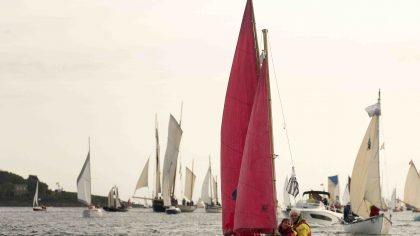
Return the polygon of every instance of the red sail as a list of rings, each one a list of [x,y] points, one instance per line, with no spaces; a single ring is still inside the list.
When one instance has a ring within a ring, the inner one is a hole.
[[[224,235],[233,233],[236,191],[245,141],[251,112],[258,80],[258,67],[253,25],[253,11],[252,0],[248,0],[245,9],[232,66],[226,95],[221,130],[221,181],[222,203],[223,207],[222,212],[222,227]]]
[[[259,80],[252,111],[244,150],[238,184],[235,214],[234,229],[235,233],[248,235],[250,233],[272,233],[277,226],[276,207],[276,202],[273,175],[273,159],[271,125],[269,97],[268,91],[269,87],[267,81],[267,59],[264,59],[261,71],[261,77]]]

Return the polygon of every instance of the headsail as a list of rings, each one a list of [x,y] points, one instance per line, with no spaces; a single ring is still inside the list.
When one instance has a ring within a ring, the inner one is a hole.
[[[171,206],[171,198],[173,193],[175,182],[177,163],[178,156],[180,143],[182,135],[182,130],[180,125],[172,115],[170,115],[168,130],[168,137],[163,168],[162,185],[162,193],[165,206]]]
[[[143,187],[148,187],[148,176],[149,162],[150,158],[149,158],[146,163],[138,180],[137,183],[135,190],[135,191]]]
[[[379,208],[381,208],[382,204],[380,183],[379,160],[379,127],[380,105],[379,100],[377,104],[370,106],[366,109],[370,117],[372,118],[364,137],[354,164],[351,180],[350,189],[350,199],[353,212],[363,217],[369,217],[370,212],[369,205],[374,205]]]
[[[259,67],[258,58],[258,47],[255,35],[254,22],[254,17],[252,0],[248,0],[245,9],[231,69],[225,100],[221,130],[221,187],[223,207],[222,216],[222,226],[224,234],[232,233],[234,228],[235,200],[237,186],[247,131],[258,80]]]
[[[190,201],[192,200],[192,196],[194,188],[194,185],[196,177],[194,173],[187,167],[186,168],[185,186],[184,194],[186,198]]]
[[[33,207],[37,207],[38,205],[38,182],[37,180],[36,190],[34,196],[33,203]]]
[[[204,179],[202,187],[201,195],[201,199],[204,203],[209,204],[213,203],[212,202],[211,189],[210,191],[211,183],[211,171],[210,166],[209,168]]]
[[[89,150],[87,157],[80,173],[77,179],[77,196],[79,201],[87,205],[91,205],[91,180],[90,159],[90,152]]]
[[[238,184],[235,214],[234,231],[240,233],[272,233],[277,227],[277,215],[276,207],[277,207],[274,184],[274,175],[272,139],[271,114],[271,106],[269,96],[268,63],[266,57],[263,61],[261,71],[261,76],[259,80],[248,129]]]
[[[406,179],[404,193],[404,202],[409,204],[417,208],[420,208],[420,176],[413,162],[411,160],[410,162],[410,166]]]

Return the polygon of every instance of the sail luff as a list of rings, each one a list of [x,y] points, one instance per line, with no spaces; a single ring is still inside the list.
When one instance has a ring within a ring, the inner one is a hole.
[[[244,12],[232,65],[226,94],[222,121],[221,132],[221,195],[223,204],[222,217],[222,226],[224,234],[228,234],[233,232],[234,224],[235,204],[236,192],[247,131],[256,89],[258,80],[259,66],[258,60],[256,31],[254,29],[255,18],[254,18],[252,0],[248,0]]]

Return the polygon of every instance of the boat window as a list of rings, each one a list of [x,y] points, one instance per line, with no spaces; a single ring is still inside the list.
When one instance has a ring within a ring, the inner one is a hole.
[[[325,220],[328,221],[332,221],[332,219],[326,216],[317,214],[310,214],[311,217],[315,219]]]

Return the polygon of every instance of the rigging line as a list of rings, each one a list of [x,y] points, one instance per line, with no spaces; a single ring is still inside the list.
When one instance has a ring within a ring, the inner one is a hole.
[[[284,112],[282,101],[280,95],[277,77],[276,72],[274,65],[274,59],[271,52],[271,45],[269,37],[268,38],[268,45],[270,49],[269,51],[272,64],[273,71],[276,84],[277,93],[280,103],[281,110],[284,123],[283,129],[285,130],[286,137],[288,145],[290,157],[291,159],[293,169],[294,167],[294,163],[291,148],[290,141],[287,128],[286,125],[286,121],[285,117]]]

